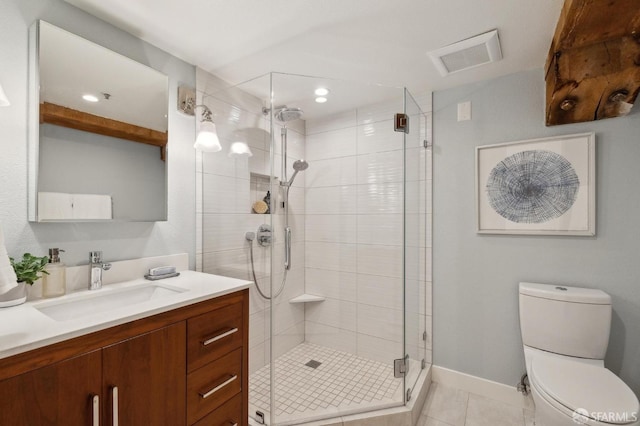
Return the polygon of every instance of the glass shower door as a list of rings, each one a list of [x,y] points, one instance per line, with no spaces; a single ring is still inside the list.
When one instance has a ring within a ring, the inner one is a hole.
[[[411,399],[411,394],[424,367],[425,353],[424,335],[425,329],[425,241],[426,229],[424,169],[426,149],[423,145],[425,125],[425,116],[418,104],[406,88],[404,95],[405,113],[408,122],[404,137],[404,245],[403,261],[405,333],[404,337],[405,347],[405,403]]]

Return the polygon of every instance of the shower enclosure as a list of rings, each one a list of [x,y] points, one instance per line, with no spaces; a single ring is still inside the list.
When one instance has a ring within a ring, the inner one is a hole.
[[[272,73],[232,87],[204,71],[198,70],[197,102],[211,108],[223,151],[216,153],[198,153],[198,270],[257,282],[251,290],[249,334],[249,415],[253,424],[291,425],[404,405],[411,398],[419,378],[431,367],[430,216],[431,154],[427,144],[427,117],[420,105],[430,106],[430,93],[416,101],[406,89],[289,74]],[[226,152],[233,142],[249,144],[252,157],[227,157]],[[317,88],[329,90],[324,103],[315,102]]]

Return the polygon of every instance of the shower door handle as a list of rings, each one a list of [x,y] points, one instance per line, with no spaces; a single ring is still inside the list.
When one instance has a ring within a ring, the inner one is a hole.
[[[284,265],[286,270],[290,270],[291,264],[291,228],[286,226],[285,231],[285,265]]]

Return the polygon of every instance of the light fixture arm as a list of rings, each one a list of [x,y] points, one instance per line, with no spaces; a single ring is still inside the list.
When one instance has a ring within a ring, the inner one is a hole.
[[[202,114],[202,121],[209,121],[213,122],[212,116],[212,112],[209,107],[203,104],[196,105],[194,98],[188,97],[184,103],[183,108],[183,112],[188,113],[191,111],[195,116],[195,111],[198,107],[203,109]]]

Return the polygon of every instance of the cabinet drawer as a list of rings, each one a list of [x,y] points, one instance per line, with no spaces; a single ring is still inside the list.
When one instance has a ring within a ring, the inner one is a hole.
[[[243,340],[243,304],[239,302],[201,315],[188,320],[188,339],[187,348],[188,372],[193,371],[229,352],[242,346]]]
[[[242,416],[242,394],[238,394],[220,407],[193,425],[194,426],[232,426],[236,425],[239,426],[243,424],[241,420]]]
[[[188,374],[187,381],[187,411],[188,423],[192,424],[220,406],[234,396],[241,392],[243,380],[242,361],[242,349],[240,348],[201,368]]]

